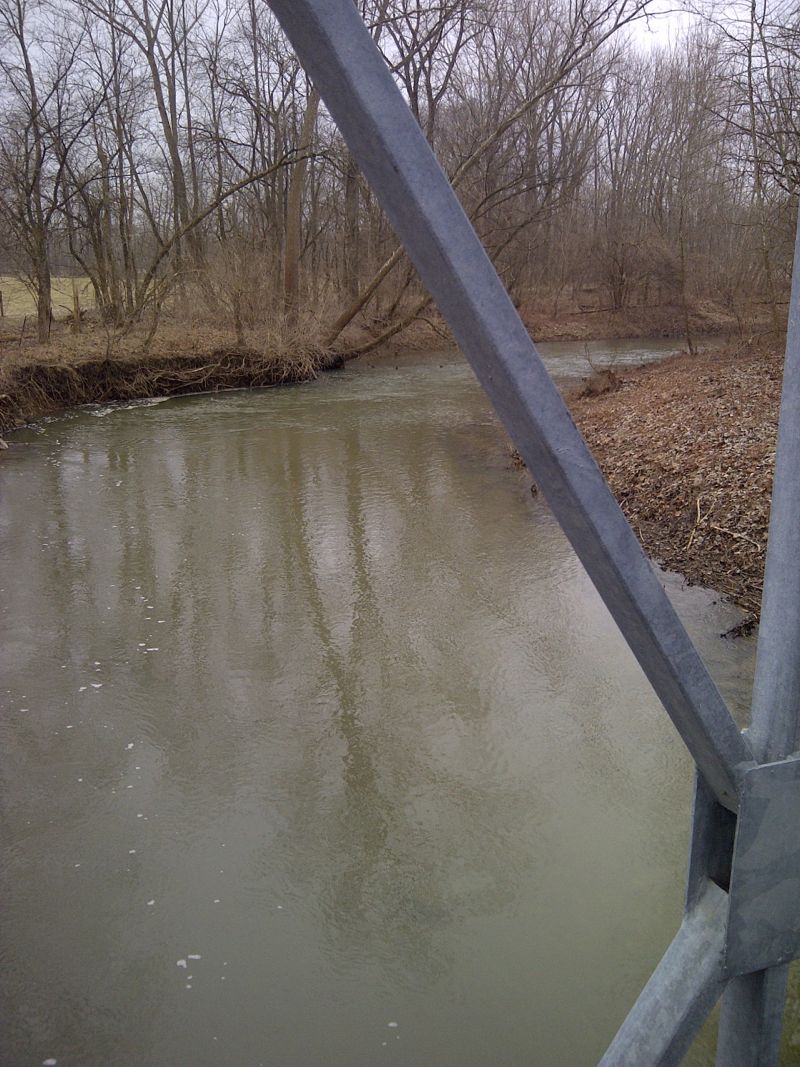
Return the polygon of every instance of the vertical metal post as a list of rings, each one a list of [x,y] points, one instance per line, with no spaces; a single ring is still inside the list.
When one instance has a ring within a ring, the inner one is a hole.
[[[796,750],[800,713],[800,225],[796,236],[776,462],[753,695],[751,726],[748,735],[758,761],[780,760]],[[782,966],[733,979],[724,993],[717,1053],[717,1067],[773,1067],[778,1063],[788,966]]]
[[[753,697],[751,726],[748,734],[757,757],[765,761],[781,759],[796,750],[800,708],[800,226],[796,236],[778,440]]]
[[[735,978],[730,981],[723,995],[716,1058],[717,1067],[776,1067],[779,1058],[788,972],[788,964]]]

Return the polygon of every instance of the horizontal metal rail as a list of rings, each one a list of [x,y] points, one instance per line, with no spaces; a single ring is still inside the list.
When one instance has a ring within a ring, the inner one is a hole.
[[[561,525],[720,804],[734,811],[737,806],[737,766],[753,759],[749,749],[566,408],[493,267],[351,0],[268,0],[309,75],[313,80],[424,282],[448,322],[456,338]]]

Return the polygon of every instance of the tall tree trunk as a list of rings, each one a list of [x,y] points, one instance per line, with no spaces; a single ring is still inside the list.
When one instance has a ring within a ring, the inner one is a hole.
[[[688,284],[685,245],[685,205],[682,201],[679,216],[679,252],[682,308],[684,323],[684,329],[689,355],[694,356],[696,351],[691,330],[688,294]]]
[[[302,213],[302,196],[307,164],[307,155],[312,143],[320,99],[317,89],[311,89],[301,127],[297,151],[299,157],[292,169],[287,198],[284,258],[283,290],[285,319],[287,326],[291,327],[296,323],[299,297],[299,269],[301,249]]]
[[[748,99],[750,123],[750,137],[752,148],[754,167],[754,192],[757,208],[760,242],[760,249],[773,328],[779,334],[780,324],[777,303],[777,296],[775,287],[766,226],[765,200],[762,176],[762,161],[759,149],[753,68],[753,58],[757,19],[756,0],[752,0],[750,12],[750,31],[747,56]]]
[[[36,256],[35,271],[37,314],[37,338],[39,343],[46,344],[49,338],[52,311],[51,292],[51,276],[46,235],[43,231],[36,235]]]
[[[358,169],[352,156],[348,150],[344,192],[344,209],[345,219],[343,277],[345,293],[351,301],[357,300],[359,289],[359,263],[360,251],[358,215],[359,203]]]

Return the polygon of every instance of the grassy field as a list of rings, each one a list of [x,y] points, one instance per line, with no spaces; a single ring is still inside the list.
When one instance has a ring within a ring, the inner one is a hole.
[[[51,287],[54,317],[60,319],[72,314],[73,302],[73,281],[77,288],[82,309],[93,306],[93,296],[88,278],[83,277],[53,277]],[[14,276],[0,275],[0,291],[3,297],[3,307],[5,316],[9,318],[20,318],[35,315],[36,305],[32,292],[24,283]]]

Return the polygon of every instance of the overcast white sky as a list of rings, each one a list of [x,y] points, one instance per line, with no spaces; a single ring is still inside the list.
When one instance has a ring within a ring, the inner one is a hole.
[[[667,13],[651,15],[648,19],[641,19],[634,23],[631,29],[632,36],[635,42],[644,47],[668,43],[675,40],[678,35],[695,21],[697,16],[689,12],[675,10],[676,4],[664,3],[660,5],[660,10]]]

